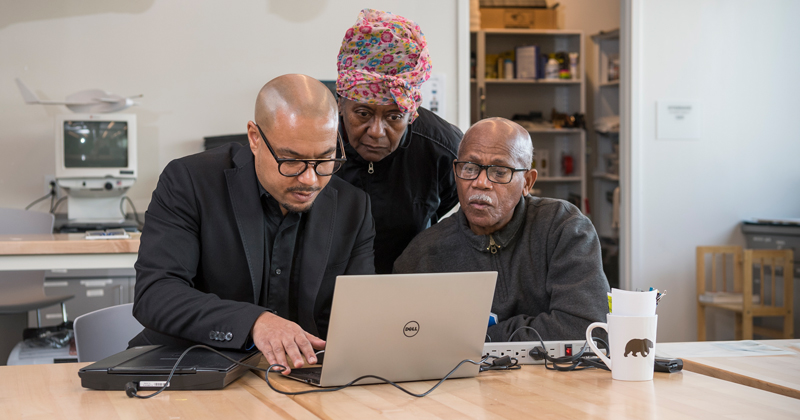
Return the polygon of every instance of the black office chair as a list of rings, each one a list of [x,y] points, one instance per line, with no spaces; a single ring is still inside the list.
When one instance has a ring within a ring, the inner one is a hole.
[[[74,297],[73,295],[55,296],[46,296],[44,290],[44,283],[45,271],[40,270],[24,271],[0,271],[0,314],[10,314],[23,313],[33,310],[37,310],[37,325],[41,328],[41,316],[39,310],[48,306],[61,303],[63,322],[67,321],[66,307],[64,302]],[[53,214],[15,209],[0,208],[0,235],[43,234],[52,234],[54,219]]]

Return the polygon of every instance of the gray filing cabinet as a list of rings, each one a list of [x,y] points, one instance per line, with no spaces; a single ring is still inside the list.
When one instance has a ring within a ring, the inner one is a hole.
[[[46,271],[44,287],[46,295],[75,295],[72,299],[66,301],[66,309],[69,321],[79,316],[103,308],[133,302],[135,279],[135,269],[130,269],[82,270],[50,270]],[[42,326],[51,326],[60,324],[62,320],[61,305],[54,305],[40,310]],[[30,311],[28,315],[28,326],[33,328],[37,326],[36,311]]]
[[[742,231],[745,237],[747,249],[791,249],[794,253],[794,261],[795,279],[800,278],[800,225],[780,225],[765,223],[743,222],[742,227]]]
[[[793,286],[794,320],[794,338],[800,338],[800,313],[797,309],[800,305],[800,225],[793,225],[751,222],[746,220],[741,227],[746,240],[746,249],[791,249],[794,253],[794,282]],[[754,321],[756,325],[761,325],[773,328],[780,328],[781,324],[779,320],[767,318],[759,318]]]

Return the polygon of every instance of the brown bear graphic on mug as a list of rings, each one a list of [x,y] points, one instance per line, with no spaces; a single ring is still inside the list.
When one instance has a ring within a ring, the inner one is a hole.
[[[652,341],[648,339],[631,339],[626,345],[624,357],[628,357],[628,353],[633,353],[633,356],[636,357],[637,353],[642,357],[647,357],[649,353],[649,349],[655,347]]]

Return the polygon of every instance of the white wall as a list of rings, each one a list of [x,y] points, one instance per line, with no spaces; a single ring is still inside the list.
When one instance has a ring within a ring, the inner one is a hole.
[[[682,341],[696,339],[695,270],[695,247],[699,245],[732,244],[745,245],[738,222],[749,217],[800,217],[800,136],[796,122],[800,109],[800,46],[800,2],[791,0],[755,2],[744,0],[633,0],[634,41],[633,57],[635,106],[632,110],[633,176],[638,186],[632,193],[634,218],[632,284],[634,288],[655,287],[669,291],[659,307],[659,341]],[[702,108],[702,137],[696,141],[656,140],[656,100],[683,99],[698,101]],[[715,339],[733,338],[732,316],[725,325],[718,325]]]
[[[19,77],[43,99],[61,100],[67,95],[87,88],[100,88],[123,95],[145,94],[140,105],[125,111],[138,114],[139,134],[139,182],[128,192],[140,212],[145,210],[161,170],[171,159],[201,151],[203,136],[244,133],[247,121],[252,118],[255,97],[262,84],[284,73],[304,73],[322,79],[336,79],[336,58],[344,32],[352,25],[363,6],[390,11],[416,21],[422,28],[429,43],[434,73],[444,73],[448,80],[448,121],[457,122],[457,0],[439,1],[411,0],[399,1],[373,0],[368,2],[352,0],[243,0],[228,2],[209,0],[131,0],[116,3],[102,0],[41,0],[27,2],[3,2],[0,6],[0,189],[0,206],[21,208],[46,193],[44,177],[55,172],[53,116],[68,112],[64,107],[25,105],[13,79]],[[47,210],[44,202],[34,209]]]

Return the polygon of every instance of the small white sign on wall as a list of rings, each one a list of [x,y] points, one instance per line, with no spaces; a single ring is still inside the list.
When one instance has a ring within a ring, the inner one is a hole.
[[[693,140],[700,139],[700,108],[697,102],[693,101],[667,100],[657,101],[657,139],[671,140],[672,139],[684,140],[689,139]]]
[[[426,108],[436,114],[441,118],[445,118],[446,112],[446,103],[445,99],[446,87],[446,81],[445,74],[439,73],[433,73],[427,81],[420,86],[420,88],[422,99],[422,107]]]

